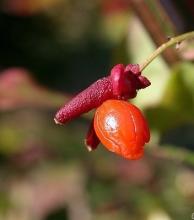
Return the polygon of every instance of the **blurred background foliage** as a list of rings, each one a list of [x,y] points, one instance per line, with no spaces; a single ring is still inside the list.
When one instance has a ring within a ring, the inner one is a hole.
[[[97,79],[108,74],[112,66],[118,63],[142,63],[155,48],[165,42],[169,37],[189,31],[194,29],[194,2],[187,0],[183,1],[159,0],[92,0],[1,0],[0,5],[0,161],[0,220],[88,220],[92,219],[97,220],[133,220],[140,219],[153,220],[190,219],[194,209],[194,98],[194,41],[190,40],[179,44],[175,47],[168,50],[149,65],[143,73],[151,80],[152,85],[143,91],[139,91],[138,96],[132,101],[143,110],[151,128],[151,140],[146,149],[145,157],[138,161],[129,161],[109,153],[101,146],[94,152],[89,153],[84,146],[84,139],[91,117],[91,113],[63,126],[54,125],[53,117],[57,109],[71,97]]]

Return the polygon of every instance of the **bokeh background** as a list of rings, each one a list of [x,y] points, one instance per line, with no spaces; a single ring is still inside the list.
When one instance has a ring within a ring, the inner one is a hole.
[[[118,63],[142,63],[155,48],[165,42],[171,37],[194,29],[194,2],[187,0],[173,1],[167,0],[55,0],[1,0],[0,5],[0,220],[112,220],[174,220],[191,219],[194,212],[194,70],[194,43],[192,39],[181,43],[169,49],[149,65],[143,73],[151,80],[152,85],[139,93],[133,101],[143,111],[148,120],[151,131],[151,140],[145,149],[145,157],[137,161],[128,161],[107,151],[101,146],[93,152],[88,152],[84,144],[85,135],[92,117],[92,113],[83,116],[63,126],[55,125],[53,118],[57,109],[71,97],[100,77],[109,74],[111,67]]]

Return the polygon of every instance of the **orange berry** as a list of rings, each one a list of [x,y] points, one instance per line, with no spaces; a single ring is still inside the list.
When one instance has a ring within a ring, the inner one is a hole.
[[[97,108],[94,119],[94,128],[96,133],[98,137],[102,143],[107,149],[128,159],[138,159],[142,157],[144,152],[144,147],[145,143],[149,142],[150,138],[150,133],[149,128],[145,119],[141,112],[137,107],[126,101],[116,100],[109,100],[104,102],[101,106]]]

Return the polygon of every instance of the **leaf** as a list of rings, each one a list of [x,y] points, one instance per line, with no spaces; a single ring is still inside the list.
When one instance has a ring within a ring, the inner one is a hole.
[[[170,76],[169,73],[169,68],[166,64],[161,56],[160,56],[152,62],[143,72],[143,76],[144,74],[150,80],[152,84],[147,88],[145,90],[139,91],[137,96],[134,100],[134,103],[142,108],[149,106],[154,104],[155,105],[159,103],[161,99],[163,91]],[[148,33],[146,31],[144,27],[137,17],[132,16],[130,20],[130,26],[128,34],[128,43],[127,48],[131,59],[130,62],[133,63],[138,63],[140,64],[156,49],[154,44]]]
[[[161,105],[167,107],[165,108],[176,110],[180,115],[183,114],[187,118],[193,121],[194,121],[194,113],[193,115],[194,109],[194,65],[190,63],[181,63],[175,67],[171,74],[171,76],[167,84],[162,101],[161,100]]]
[[[146,116],[146,117],[148,121],[149,125],[152,130],[157,130],[161,133],[163,133],[168,130],[172,128],[177,126],[187,120],[186,119],[184,116],[185,115],[180,115],[179,112],[175,111],[176,110],[166,108],[161,106],[157,107],[148,108],[145,112]]]
[[[165,133],[171,129],[184,124],[190,123],[194,123],[194,65],[190,63],[183,63],[176,65],[173,69],[171,73],[162,97],[160,104],[157,106],[146,109],[145,113],[147,116],[151,129],[157,130],[161,133]]]

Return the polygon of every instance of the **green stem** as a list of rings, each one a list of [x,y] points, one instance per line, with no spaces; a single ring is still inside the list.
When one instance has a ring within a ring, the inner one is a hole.
[[[191,39],[189,38],[194,38],[194,31],[191,32],[190,32],[174,37],[173,37],[165,43],[163,44],[154,51],[145,61],[141,66],[140,64],[140,71],[143,71],[152,61],[166,49],[171,46],[175,44],[179,43],[184,40]]]

